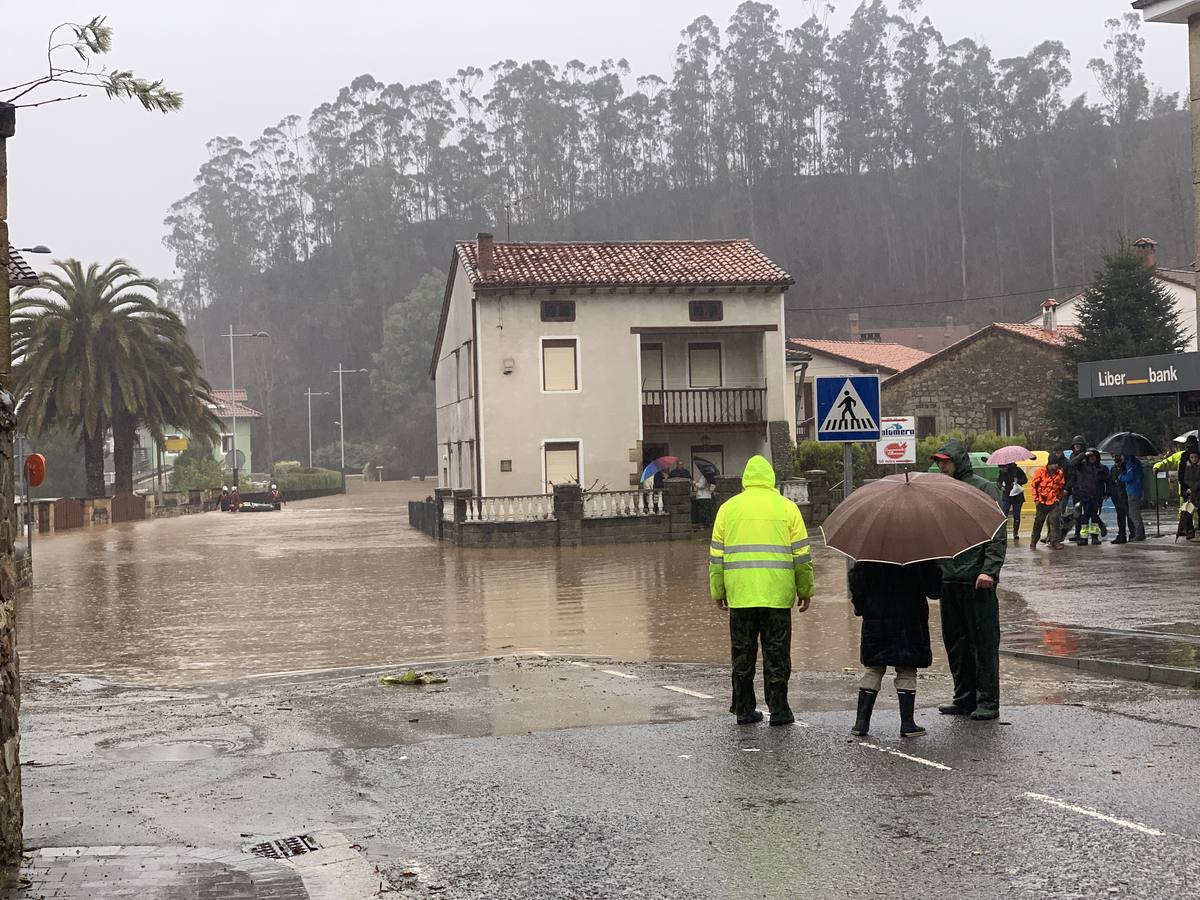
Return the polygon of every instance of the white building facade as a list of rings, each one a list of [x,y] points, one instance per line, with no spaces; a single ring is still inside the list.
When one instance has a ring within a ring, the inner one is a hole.
[[[752,454],[771,455],[772,434],[795,434],[794,397],[785,355],[784,294],[793,279],[746,240],[601,243],[499,243],[482,234],[476,241],[455,244],[431,371],[435,386],[440,487],[470,489],[480,497],[548,494],[555,484],[578,483],[588,491],[625,490],[637,485],[646,462],[661,456],[679,456],[690,469],[695,456],[707,458],[724,474],[739,474]]]

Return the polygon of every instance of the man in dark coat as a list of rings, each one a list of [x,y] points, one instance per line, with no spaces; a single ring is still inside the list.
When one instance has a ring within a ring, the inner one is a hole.
[[[1080,499],[1076,496],[1075,487],[1078,474],[1085,462],[1087,446],[1085,436],[1077,435],[1072,439],[1071,452],[1066,469],[1066,492],[1064,496],[1064,514],[1067,504],[1080,504]],[[1075,530],[1073,540],[1078,542],[1081,535],[1081,516],[1075,515]]]
[[[1101,513],[1104,502],[1108,495],[1109,483],[1108,469],[1102,464],[1099,449],[1088,449],[1083,455],[1083,463],[1076,469],[1074,489],[1075,498],[1082,506],[1080,518],[1080,537],[1075,540],[1079,546],[1100,544],[1102,535],[1106,532],[1101,519]]]
[[[860,657],[864,667],[859,684],[857,719],[851,733],[860,737],[868,734],[874,704],[888,665],[895,668],[895,685],[900,707],[902,737],[916,737],[927,732],[914,721],[917,669],[932,665],[928,618],[928,598],[939,598],[941,591],[941,575],[938,563],[930,562],[902,566],[873,562],[859,562],[851,567],[848,577],[851,598],[856,615],[862,618]]]
[[[999,718],[999,614],[996,588],[1007,550],[1007,527],[1005,523],[987,544],[967,550],[952,559],[940,562],[942,585],[940,608],[943,636],[954,684],[954,699],[938,708],[944,715],[968,715],[975,720],[990,720]],[[942,473],[985,492],[999,505],[999,492],[995,484],[974,474],[969,454],[960,441],[952,438],[934,457]]]

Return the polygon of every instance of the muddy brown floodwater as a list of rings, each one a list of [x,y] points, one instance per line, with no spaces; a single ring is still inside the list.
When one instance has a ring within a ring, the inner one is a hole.
[[[406,501],[429,492],[429,484],[355,485],[350,495],[293,504],[278,513],[232,515],[216,513],[88,529],[34,540],[35,586],[31,602],[19,612],[19,640],[25,669],[30,672],[90,674],[118,680],[186,685],[282,671],[440,659],[461,659],[525,650],[643,660],[726,662],[728,651],[727,617],[707,599],[706,542],[640,544],[561,550],[464,551],[436,543],[408,526]],[[845,598],[844,563],[831,552],[816,553],[818,594],[811,610],[796,619],[794,655],[797,667],[835,671],[857,664],[857,623]]]

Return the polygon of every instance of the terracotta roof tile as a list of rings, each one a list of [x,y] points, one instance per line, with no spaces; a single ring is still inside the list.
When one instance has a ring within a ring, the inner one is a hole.
[[[1047,331],[1040,325],[1017,323],[995,323],[995,327],[1013,333],[1032,338],[1044,343],[1054,346],[1063,346],[1067,337],[1078,337],[1078,330],[1075,326],[1061,325],[1054,331]]]
[[[10,289],[22,286],[36,286],[39,282],[38,276],[13,246],[9,244],[9,261],[7,266]]]
[[[729,240],[609,242],[494,242],[493,247],[495,269],[487,272],[477,270],[477,242],[469,241],[456,242],[456,253],[475,287],[535,288],[540,287],[638,287],[789,286],[795,281],[747,239]]]
[[[822,340],[790,339],[789,347],[833,357],[863,365],[876,367],[894,372],[900,372],[922,361],[931,355],[927,352],[900,344],[892,343],[858,342],[834,340]]]
[[[264,417],[262,413],[246,405],[247,395],[245,389],[238,389],[234,391],[217,389],[210,392],[216,403],[213,411],[220,418],[233,418],[236,414],[236,418],[259,418]]]

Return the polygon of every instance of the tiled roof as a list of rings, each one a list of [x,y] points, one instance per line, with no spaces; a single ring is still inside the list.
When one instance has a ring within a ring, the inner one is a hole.
[[[1047,331],[1040,325],[1017,323],[995,323],[995,327],[1004,330],[1040,341],[1053,346],[1063,346],[1067,337],[1078,337],[1078,330],[1075,326],[1065,325],[1060,325],[1053,331]]]
[[[1195,270],[1185,269],[1173,269],[1158,267],[1156,273],[1160,279],[1170,282],[1195,290],[1197,283],[1197,274]]]
[[[220,418],[258,418],[263,417],[262,413],[246,405],[247,394],[244,389],[232,390],[212,390],[211,394],[216,403],[213,412]]]
[[[961,350],[989,334],[1002,331],[1029,339],[1054,347],[1064,347],[1066,338],[1079,336],[1076,326],[1060,325],[1052,332],[1046,331],[1042,326],[1023,323],[993,323],[975,332],[969,336],[931,355],[888,380],[887,385],[893,386],[895,382],[904,379],[929,366],[934,364],[950,354]]]
[[[875,367],[893,372],[902,371],[930,357],[930,353],[900,344],[830,340],[790,339],[789,347],[838,358],[861,365]]]
[[[456,242],[456,252],[475,288],[636,287],[789,286],[795,281],[747,239],[726,240],[610,242],[494,242],[493,249],[495,269],[483,273],[477,269],[478,244],[474,241]]]
[[[9,244],[9,261],[7,266],[10,289],[22,286],[36,286],[39,282],[38,277],[34,271],[25,261],[13,246]]]

